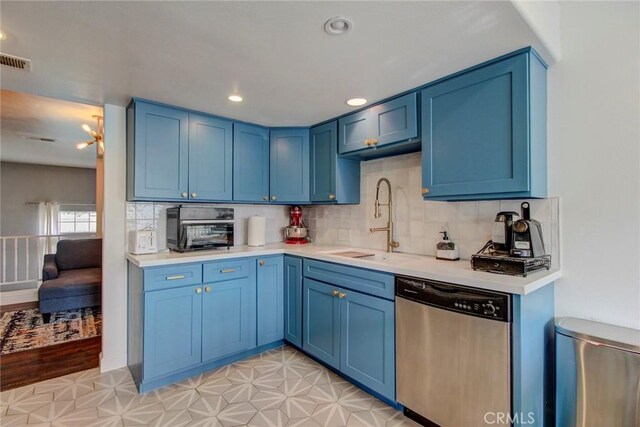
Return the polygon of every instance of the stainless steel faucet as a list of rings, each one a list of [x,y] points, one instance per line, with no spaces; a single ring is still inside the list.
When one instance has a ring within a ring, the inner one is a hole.
[[[381,218],[380,206],[388,206],[388,222],[386,227],[370,228],[370,233],[385,231],[387,232],[387,252],[392,253],[393,249],[399,247],[399,243],[393,240],[392,204],[392,194],[390,181],[387,178],[383,177],[378,180],[376,187],[376,197],[374,205],[374,218]],[[382,182],[386,182],[388,189],[388,204],[380,204],[379,198],[380,186]]]

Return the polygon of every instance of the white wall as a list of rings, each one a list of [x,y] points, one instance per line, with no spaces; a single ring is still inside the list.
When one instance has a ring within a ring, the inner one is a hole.
[[[640,4],[636,2],[561,2],[562,60],[550,68],[548,74],[548,134],[549,194],[560,196],[564,276],[556,284],[556,315],[561,316],[576,316],[640,329],[640,89],[639,85],[640,67]]]
[[[100,366],[103,373],[126,365],[127,337],[127,267],[125,257],[125,191],[126,169],[126,117],[124,108],[108,104],[104,106],[105,128],[104,183],[104,198],[103,271],[102,299],[103,321],[102,350]]]

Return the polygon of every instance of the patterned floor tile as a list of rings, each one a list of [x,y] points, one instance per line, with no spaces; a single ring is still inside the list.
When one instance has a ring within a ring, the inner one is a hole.
[[[0,393],[1,427],[23,425],[50,425],[56,427],[101,426],[173,426],[222,427],[240,426],[335,427],[342,426],[401,427],[418,426],[398,411],[371,396],[291,347],[281,347],[253,357],[140,395],[127,368],[102,374],[96,369],[89,370]]]

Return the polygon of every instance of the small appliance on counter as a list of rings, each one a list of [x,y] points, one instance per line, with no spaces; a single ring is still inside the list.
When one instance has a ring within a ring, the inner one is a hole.
[[[221,248],[229,248],[234,245],[234,208],[200,207],[186,207],[180,206],[167,209],[167,246],[170,250],[180,252]]]
[[[440,260],[444,260],[455,261],[459,260],[459,252],[456,243],[450,240],[447,231],[440,231],[443,235],[442,239],[436,246],[436,259]]]
[[[530,218],[530,204],[524,201],[521,205],[522,213],[522,219],[515,219],[519,215],[514,212],[499,212],[494,223],[492,239],[479,251],[471,257],[471,267],[475,270],[526,277],[529,272],[545,268],[549,270],[551,266],[551,256],[546,254],[543,240],[541,223]]]
[[[284,238],[286,244],[305,244],[310,242],[308,235],[308,229],[303,220],[302,219],[302,208],[299,206],[293,206],[290,211],[290,225],[284,228]]]
[[[158,252],[157,245],[156,232],[152,230],[132,230],[129,232],[128,249],[129,253],[136,255],[149,254],[153,254]]]

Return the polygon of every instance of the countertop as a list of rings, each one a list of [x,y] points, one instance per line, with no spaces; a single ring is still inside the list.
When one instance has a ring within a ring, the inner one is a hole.
[[[560,269],[544,270],[531,273],[526,277],[520,277],[473,271],[468,260],[452,261],[438,260],[434,257],[401,253],[389,253],[361,248],[334,246],[326,246],[314,244],[298,245],[290,245],[282,243],[272,243],[262,247],[236,246],[228,249],[188,252],[187,253],[165,252],[146,255],[126,254],[127,259],[133,264],[142,268],[211,261],[243,257],[286,254],[390,273],[464,285],[472,287],[521,295],[526,295],[560,278],[562,274]],[[348,258],[334,253],[351,250],[376,254],[372,258]]]

